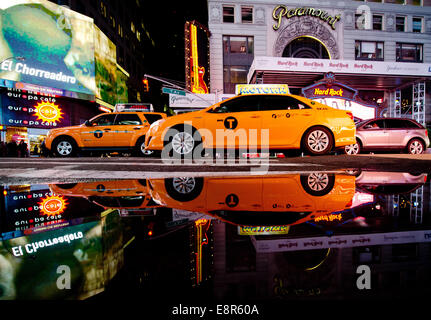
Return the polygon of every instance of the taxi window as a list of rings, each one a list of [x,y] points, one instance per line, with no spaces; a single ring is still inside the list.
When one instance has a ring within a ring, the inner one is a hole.
[[[260,108],[262,111],[277,110],[291,110],[306,109],[310,109],[310,107],[301,102],[294,98],[286,96],[267,95],[261,97],[262,100]]]
[[[118,125],[141,125],[142,123],[138,115],[134,114],[118,114],[115,120],[115,124]]]
[[[103,115],[94,119],[90,122],[91,126],[104,126],[113,125],[115,117],[115,114],[106,114],[108,115]]]
[[[147,120],[149,123],[150,124],[151,124],[156,121],[162,119],[162,116],[158,114],[146,114],[144,115]]]
[[[244,96],[235,99],[229,100],[220,104],[220,106],[214,110],[210,110],[209,112],[216,113],[225,113],[238,112],[242,112],[259,111],[259,104],[260,96]]]

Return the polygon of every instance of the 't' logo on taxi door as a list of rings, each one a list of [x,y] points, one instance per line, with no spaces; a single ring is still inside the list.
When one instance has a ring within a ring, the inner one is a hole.
[[[227,117],[224,121],[224,125],[226,129],[233,130],[238,126],[238,122],[236,118],[232,117]]]

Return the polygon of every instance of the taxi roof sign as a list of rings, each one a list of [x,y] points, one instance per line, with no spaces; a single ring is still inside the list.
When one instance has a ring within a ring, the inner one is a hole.
[[[289,89],[287,84],[237,84],[236,87],[236,95],[247,94],[290,94]]]
[[[115,107],[114,112],[154,112],[153,104],[149,103],[123,103],[121,104],[116,104]]]

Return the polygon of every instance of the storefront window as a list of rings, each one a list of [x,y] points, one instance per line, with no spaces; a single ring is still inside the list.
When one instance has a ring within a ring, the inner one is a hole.
[[[355,59],[358,60],[384,60],[384,44],[385,43],[381,42],[356,41],[355,44]]]
[[[396,61],[401,62],[423,62],[423,45],[421,44],[413,44],[401,43],[397,43],[396,46]]]
[[[223,6],[223,22],[226,23],[234,23],[234,7],[232,6]]]
[[[423,18],[418,17],[414,17],[413,20],[413,30],[411,31],[418,33],[422,33]]]
[[[406,17],[402,16],[397,16],[396,19],[396,31],[399,32],[405,32],[405,25]]]

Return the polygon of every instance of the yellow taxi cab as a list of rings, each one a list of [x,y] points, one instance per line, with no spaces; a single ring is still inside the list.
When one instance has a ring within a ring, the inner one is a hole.
[[[68,157],[76,155],[79,150],[83,151],[124,152],[131,152],[139,156],[151,155],[151,152],[145,150],[144,146],[145,136],[151,124],[157,120],[166,118],[166,114],[162,113],[148,112],[114,112],[99,114],[81,125],[52,129],[48,132],[45,144],[47,148],[55,155],[61,157]]]
[[[183,177],[160,179],[149,179],[148,184],[151,196],[156,203],[172,208],[204,213],[229,222],[240,221],[249,225],[261,225],[265,223],[284,225],[290,225],[299,224],[311,219],[350,208],[355,192],[355,177],[351,175],[320,172],[315,172],[307,174],[289,174],[281,175],[226,177]]]
[[[299,96],[288,94],[249,94],[238,96],[225,100],[203,110],[178,115],[157,121],[152,124],[146,136],[145,146],[147,150],[158,151],[163,151],[162,155],[166,155],[178,157],[199,156],[200,150],[211,149],[234,149],[255,148],[260,151],[266,148],[273,151],[286,151],[290,149],[300,149],[312,155],[322,155],[355,142],[355,124],[351,112],[332,108],[315,101]]]
[[[49,187],[54,194],[72,197],[81,197],[86,199],[89,201],[106,209],[124,209],[129,210],[134,209],[155,208],[160,207],[152,199],[148,189],[147,182],[145,179],[139,180],[126,180],[98,181],[77,183],[57,184],[50,184]]]

